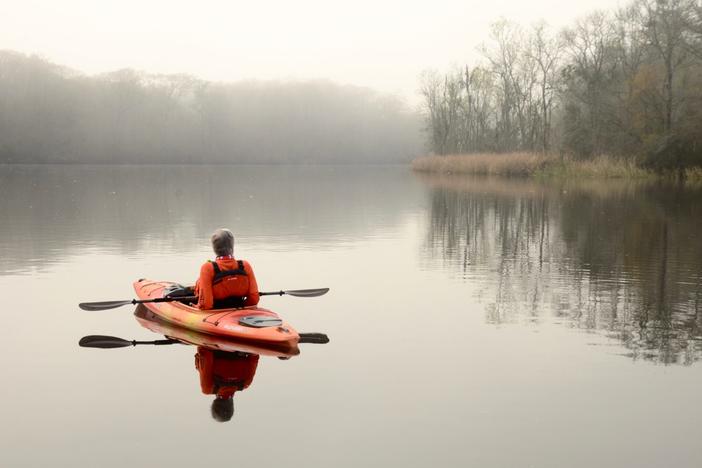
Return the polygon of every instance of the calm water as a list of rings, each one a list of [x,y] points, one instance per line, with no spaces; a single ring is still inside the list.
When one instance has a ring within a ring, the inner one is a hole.
[[[0,359],[4,376],[0,397],[0,466],[164,466],[427,467],[701,467],[702,390],[702,191],[618,182],[551,184],[485,179],[419,178],[402,167],[0,167],[0,287],[6,300]],[[331,287],[330,295],[314,299],[274,297],[261,301],[304,332],[326,332],[332,340],[328,345],[301,345],[301,354],[286,361],[261,356],[252,386],[235,396],[236,413],[230,423],[216,423],[210,415],[211,396],[202,395],[194,362],[195,347],[181,345],[103,350],[78,348],[77,341],[82,335],[101,334],[144,340],[160,338],[139,325],[130,307],[100,312],[81,311],[78,302],[132,298],[131,282],[138,277],[193,282],[200,264],[210,256],[209,233],[222,225],[235,230],[238,255],[252,261],[262,290]]]

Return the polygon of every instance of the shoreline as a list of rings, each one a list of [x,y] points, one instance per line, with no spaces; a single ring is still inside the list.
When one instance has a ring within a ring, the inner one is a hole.
[[[412,171],[423,173],[535,178],[556,179],[584,178],[603,179],[678,179],[680,176],[678,171],[659,173],[639,166],[633,158],[621,158],[605,155],[582,161],[551,154],[520,152],[511,153],[478,153],[443,155],[430,155],[418,157],[411,162]],[[687,180],[702,180],[702,167],[693,167],[682,170],[682,177]]]

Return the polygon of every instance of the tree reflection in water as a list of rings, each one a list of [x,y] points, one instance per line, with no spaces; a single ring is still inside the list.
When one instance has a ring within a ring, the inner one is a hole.
[[[702,343],[700,308],[702,300],[702,243],[699,236],[702,225],[702,189],[651,183],[624,183],[619,181],[543,183],[521,180],[463,178],[448,176],[422,176],[431,189],[430,223],[425,245],[427,262],[439,263],[480,286],[484,297],[493,297],[487,307],[486,321],[493,324],[558,322],[570,327],[599,331],[623,344],[629,357],[667,364],[691,364],[700,358]]]

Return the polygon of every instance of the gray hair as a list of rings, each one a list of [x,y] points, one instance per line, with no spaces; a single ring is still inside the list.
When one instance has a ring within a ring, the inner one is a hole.
[[[233,255],[234,239],[234,235],[230,230],[226,229],[218,229],[211,235],[211,240],[212,246],[214,251],[217,256],[222,256]]]

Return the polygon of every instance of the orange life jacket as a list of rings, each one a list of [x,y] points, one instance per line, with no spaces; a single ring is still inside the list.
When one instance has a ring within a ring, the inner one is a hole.
[[[236,260],[230,256],[218,257],[216,261],[207,261],[200,267],[200,275],[195,286],[195,293],[198,298],[198,307],[203,310],[215,308],[224,308],[248,306],[255,306],[259,300],[259,293],[256,278],[252,268],[246,261]]]
[[[210,261],[214,270],[213,285],[213,295],[215,302],[215,308],[236,307],[243,307],[244,303],[245,297],[249,292],[250,283],[242,260],[238,260],[237,263],[238,268],[227,270],[222,270],[219,266],[216,261]]]

